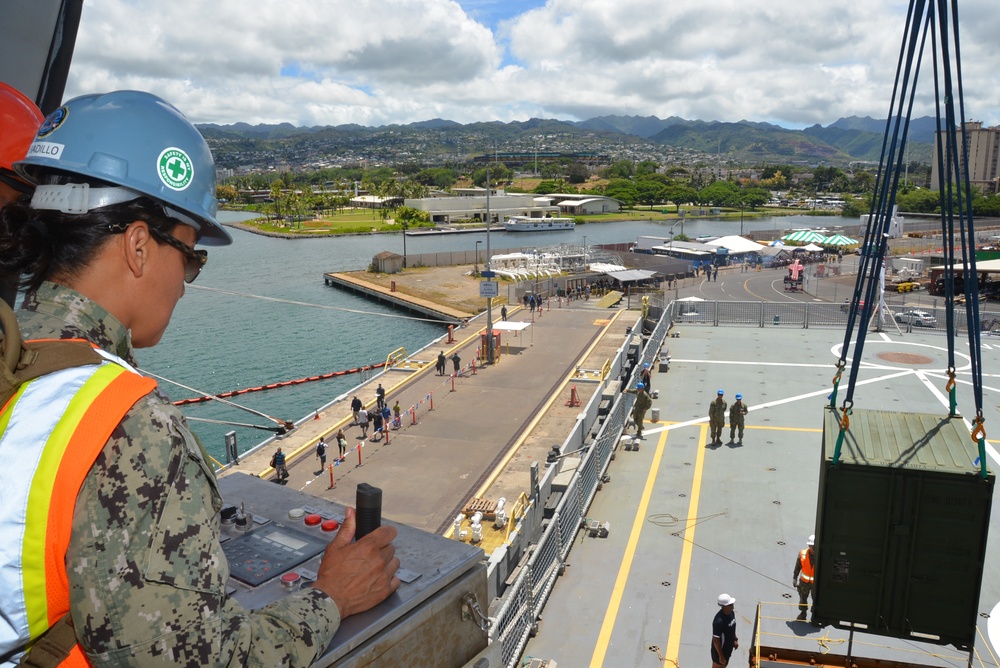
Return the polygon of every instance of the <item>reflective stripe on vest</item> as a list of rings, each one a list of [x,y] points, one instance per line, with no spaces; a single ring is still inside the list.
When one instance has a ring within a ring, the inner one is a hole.
[[[65,567],[65,557],[71,533],[76,498],[88,472],[117,425],[132,406],[157,386],[155,381],[128,370],[125,362],[75,367],[61,370],[23,384],[0,412],[0,455],[5,463],[5,482],[0,492],[0,590],[5,594],[0,602],[0,656],[8,656],[45,632],[69,610],[69,590]],[[83,658],[77,647],[76,658]]]
[[[802,582],[811,583],[814,581],[814,567],[809,556],[808,549],[800,550],[799,560],[800,566],[800,578]]]

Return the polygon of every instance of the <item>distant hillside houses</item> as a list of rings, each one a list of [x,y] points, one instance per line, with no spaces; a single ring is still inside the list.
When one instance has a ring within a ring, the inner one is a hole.
[[[622,202],[613,198],[588,194],[566,193],[557,193],[545,195],[523,194],[507,194],[504,190],[492,190],[489,199],[490,218],[495,222],[501,222],[514,215],[541,218],[548,216],[593,214],[620,212]],[[486,221],[487,199],[486,190],[481,188],[465,188],[452,197],[433,197],[406,199],[402,204],[428,213],[432,222],[440,225],[465,220]]]

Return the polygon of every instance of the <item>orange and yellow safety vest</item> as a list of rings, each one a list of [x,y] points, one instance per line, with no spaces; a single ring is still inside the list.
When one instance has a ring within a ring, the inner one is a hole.
[[[811,560],[808,549],[802,549],[799,554],[800,574],[799,576],[801,581],[807,583],[814,583],[814,566]]]
[[[17,657],[69,611],[69,590],[65,560],[71,533],[75,502],[85,478],[108,439],[130,408],[156,387],[156,382],[139,374],[123,360],[98,350],[105,360],[100,364],[71,367],[25,382],[0,411],[0,451],[5,465],[4,502],[0,507],[0,543],[10,550],[0,558],[0,591],[4,592],[0,605],[0,656]],[[89,666],[78,643],[63,666]]]

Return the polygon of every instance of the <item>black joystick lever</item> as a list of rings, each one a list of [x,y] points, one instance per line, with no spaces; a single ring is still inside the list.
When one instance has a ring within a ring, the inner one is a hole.
[[[358,483],[356,497],[356,529],[355,538],[360,539],[381,526],[382,490],[367,483]]]

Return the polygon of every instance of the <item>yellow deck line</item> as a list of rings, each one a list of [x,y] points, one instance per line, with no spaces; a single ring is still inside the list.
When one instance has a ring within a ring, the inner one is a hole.
[[[702,425],[698,441],[698,450],[693,478],[687,517],[690,524],[684,531],[682,553],[678,575],[678,581],[675,590],[674,605],[664,657],[664,665],[670,664],[677,665],[691,562],[695,540],[696,519],[699,514],[698,509],[707,438],[707,425]]]
[[[667,438],[667,432],[663,432],[660,437],[654,457],[650,466],[642,497],[636,512],[628,542],[619,570],[590,664],[591,668],[598,668],[603,665],[609,643],[637,547],[642,528],[646,520],[648,506],[655,483]]]

